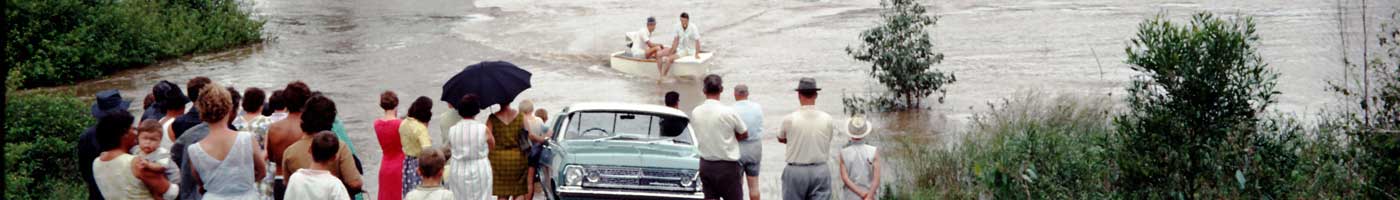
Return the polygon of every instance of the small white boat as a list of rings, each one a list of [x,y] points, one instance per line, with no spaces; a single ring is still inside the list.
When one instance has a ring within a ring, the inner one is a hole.
[[[655,59],[643,59],[629,56],[625,54],[625,51],[620,51],[611,54],[610,61],[611,68],[626,73],[644,77],[659,77],[659,73]],[[677,59],[667,75],[673,77],[691,77],[695,78],[702,77],[708,74],[711,66],[706,63],[714,56],[714,52],[708,51],[703,51],[699,53],[699,58],[692,56],[688,56]]]

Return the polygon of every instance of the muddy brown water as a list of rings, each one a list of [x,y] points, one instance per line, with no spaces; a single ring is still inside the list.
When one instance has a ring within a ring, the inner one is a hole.
[[[672,38],[678,12],[691,12],[692,22],[702,31],[704,48],[719,51],[711,72],[723,75],[727,84],[747,83],[767,116],[761,192],[766,199],[779,199],[783,146],[774,139],[781,116],[797,108],[796,94],[791,91],[799,77],[814,77],[824,89],[818,104],[822,110],[839,115],[841,94],[862,94],[878,91],[879,86],[866,75],[870,67],[847,56],[843,48],[857,43],[857,35],[878,20],[878,1],[803,1],[779,0],[700,1],[557,0],[527,1],[487,0],[255,0],[248,7],[258,19],[266,20],[265,42],[221,52],[168,61],[68,87],[85,96],[105,88],[120,88],[128,98],[144,96],[155,81],[164,80],[181,83],[194,76],[206,76],[233,87],[279,88],[289,81],[302,80],[334,99],[367,168],[370,188],[374,188],[380,152],[370,124],[378,116],[377,95],[384,90],[397,91],[404,103],[417,96],[438,97],[442,82],[467,65],[486,60],[509,60],[535,73],[534,87],[522,95],[554,113],[570,103],[596,101],[660,103],[663,92],[680,91],[684,108],[692,108],[702,99],[696,81],[664,83],[620,73],[607,67],[607,54],[621,49],[623,33],[640,29],[646,16],[657,16],[659,23],[655,38]],[[1141,21],[1161,13],[1179,22],[1198,10],[1255,16],[1259,30],[1261,55],[1280,73],[1278,111],[1305,117],[1335,104],[1336,96],[1324,90],[1327,80],[1339,80],[1346,71],[1340,63],[1344,53],[1357,60],[1361,47],[1343,48],[1341,42],[1360,43],[1362,36],[1358,1],[1177,1],[1148,3],[1139,1],[958,0],[925,2],[941,19],[931,33],[947,59],[936,68],[957,74],[958,82],[950,86],[946,101],[925,111],[875,116],[879,134],[920,134],[945,138],[963,127],[971,113],[985,109],[987,103],[1028,91],[1090,95],[1116,95],[1134,73],[1124,64],[1124,49]],[[1396,7],[1397,2],[1370,1],[1371,27]],[[1339,2],[1344,10],[1345,22],[1339,22]],[[441,103],[433,111],[448,111]]]

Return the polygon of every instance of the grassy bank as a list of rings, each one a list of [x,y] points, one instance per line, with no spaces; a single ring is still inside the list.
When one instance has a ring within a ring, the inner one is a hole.
[[[1120,104],[1107,97],[1049,96],[1038,94],[1022,94],[995,104],[990,110],[976,114],[960,143],[953,147],[930,147],[934,142],[911,135],[894,136],[887,151],[893,163],[909,175],[899,177],[896,188],[887,188],[886,199],[969,199],[983,197],[1006,199],[1106,199],[1129,198],[1142,194],[1122,187],[1129,182],[1122,178],[1124,161],[1114,156],[1125,151],[1122,135],[1115,134],[1114,116],[1122,110]],[[1275,139],[1257,141],[1251,155],[1256,159],[1254,163],[1227,163],[1226,152],[1215,153],[1216,157],[1197,158],[1195,162],[1219,163],[1217,172],[1231,176],[1231,181],[1200,188],[1207,193],[1192,198],[1246,199],[1265,196],[1289,199],[1314,199],[1357,198],[1380,192],[1386,187],[1365,188],[1377,184],[1364,177],[1381,177],[1362,173],[1359,161],[1386,160],[1379,157],[1360,157],[1356,152],[1365,147],[1344,145],[1339,135],[1341,130],[1305,129],[1285,117],[1270,117],[1271,129],[1262,133]],[[1248,165],[1249,172],[1236,175],[1236,164]]]
[[[928,148],[929,142],[913,135],[899,135],[890,149],[895,163],[911,173],[903,187],[891,190],[888,197],[895,199],[967,199],[990,195],[998,198],[1021,199],[1100,199],[1112,196],[1109,182],[1111,165],[1106,158],[1111,134],[1113,130],[1110,122],[1113,103],[1105,98],[1070,96],[1044,97],[1038,94],[1025,94],[994,104],[990,111],[976,114],[957,146],[942,148]]]
[[[212,51],[260,40],[263,22],[251,19],[248,13],[239,9],[238,1],[230,0],[97,0],[5,0],[7,27],[4,62],[8,68],[6,86],[11,89],[61,85],[94,78],[119,70],[153,63],[158,60],[176,57],[192,53]]]

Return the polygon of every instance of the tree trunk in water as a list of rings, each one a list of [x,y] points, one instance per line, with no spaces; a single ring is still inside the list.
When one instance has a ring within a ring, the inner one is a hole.
[[[906,101],[906,109],[913,106],[913,93],[911,92],[906,92],[904,96]]]

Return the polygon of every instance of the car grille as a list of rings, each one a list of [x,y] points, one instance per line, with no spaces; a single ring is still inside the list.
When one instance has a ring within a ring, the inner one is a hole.
[[[596,182],[586,182],[583,186],[599,188],[625,189],[644,190],[675,191],[695,191],[694,187],[685,187],[681,186],[681,182],[690,182],[694,175],[692,170],[674,169],[643,168],[629,167],[605,166],[595,166],[589,168],[589,173],[598,175],[600,179]]]

